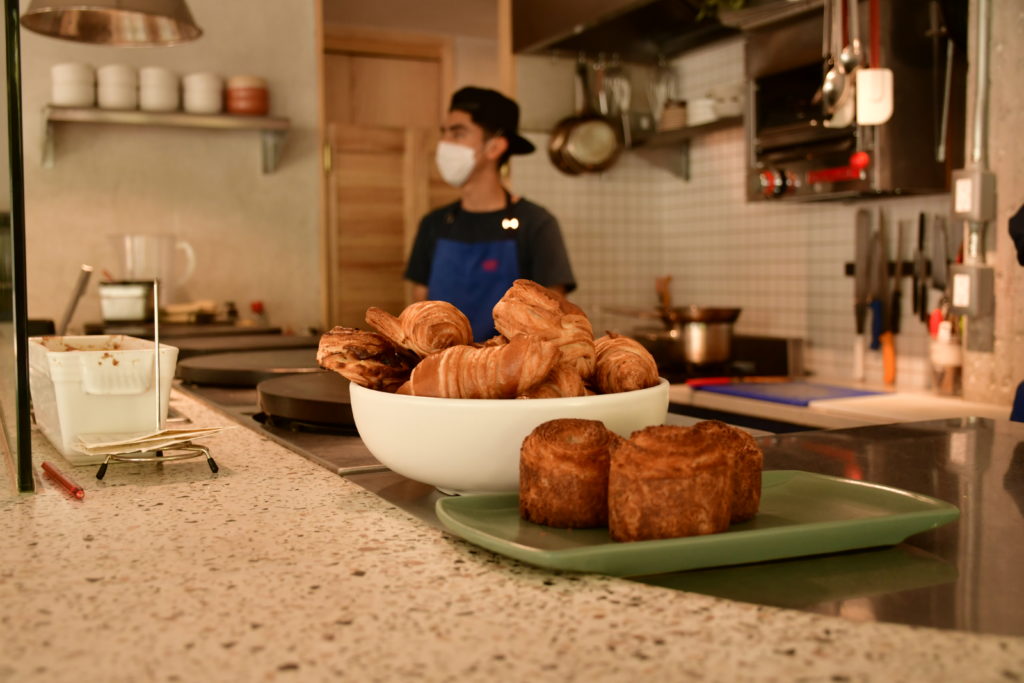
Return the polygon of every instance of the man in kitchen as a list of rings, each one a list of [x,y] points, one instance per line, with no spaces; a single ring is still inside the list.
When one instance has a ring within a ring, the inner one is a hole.
[[[535,147],[518,133],[519,105],[497,91],[467,86],[454,93],[436,153],[436,163],[444,181],[460,189],[460,200],[427,214],[421,221],[404,277],[413,283],[413,300],[446,300],[460,309],[471,322],[475,340],[481,341],[495,335],[492,316],[493,306],[518,277],[533,280],[563,295],[577,287],[557,220],[541,206],[508,192],[502,181],[502,168],[512,155],[533,153]]]

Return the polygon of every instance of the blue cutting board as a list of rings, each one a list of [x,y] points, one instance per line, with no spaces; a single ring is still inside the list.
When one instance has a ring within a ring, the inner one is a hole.
[[[881,394],[882,392],[863,390],[837,386],[799,381],[791,382],[761,383],[741,383],[699,386],[699,390],[728,395],[806,407],[812,400],[837,399]]]

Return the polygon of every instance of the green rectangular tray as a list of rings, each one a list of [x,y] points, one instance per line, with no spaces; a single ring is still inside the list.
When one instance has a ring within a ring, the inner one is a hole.
[[[607,529],[567,530],[539,525],[520,519],[516,494],[467,495],[437,500],[436,515],[448,530],[472,543],[523,562],[548,568],[599,573],[618,576],[636,576],[710,567],[732,565],[898,544],[908,537],[958,519],[958,507],[930,497],[874,484],[800,471],[780,470],[763,472],[760,512],[753,520],[731,526],[728,531],[716,534],[670,539],[618,543],[611,541]]]

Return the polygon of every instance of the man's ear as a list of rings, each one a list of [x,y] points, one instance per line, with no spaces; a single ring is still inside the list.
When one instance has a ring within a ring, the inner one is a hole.
[[[509,144],[507,139],[502,136],[496,136],[491,138],[485,143],[484,150],[485,155],[488,159],[497,160],[503,155],[508,148]]]

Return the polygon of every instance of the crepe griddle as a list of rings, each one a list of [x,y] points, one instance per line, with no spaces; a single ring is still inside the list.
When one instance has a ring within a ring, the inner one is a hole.
[[[206,385],[242,387],[255,387],[262,381],[284,375],[318,373],[315,348],[271,350],[212,354],[196,356],[180,361],[177,366],[177,376],[187,383]]]
[[[307,336],[272,334],[255,334],[247,335],[209,336],[177,338],[171,344],[179,349],[178,358],[185,359],[209,354],[306,348],[317,349],[319,342],[319,336]]]
[[[335,372],[322,371],[310,374],[284,376],[262,381],[257,387],[259,407],[269,417],[291,421],[326,425],[352,427],[354,423],[349,396],[349,381]]]

